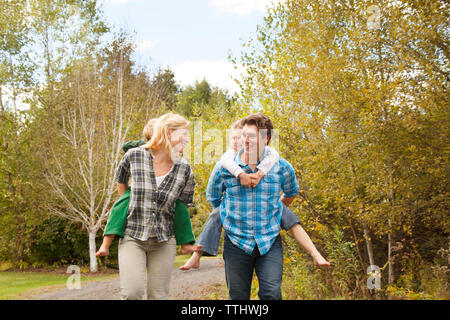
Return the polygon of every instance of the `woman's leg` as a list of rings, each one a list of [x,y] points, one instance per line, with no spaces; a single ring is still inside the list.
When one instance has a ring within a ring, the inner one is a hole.
[[[202,246],[202,249],[197,252],[194,252],[190,259],[182,266],[179,268],[182,270],[188,270],[192,268],[199,268],[200,264],[200,259],[202,255],[213,256],[217,255],[220,244],[220,240],[222,229],[222,225],[220,215],[219,208],[215,208],[208,218],[208,219],[198,240],[197,245]]]
[[[126,236],[119,241],[118,254],[120,278],[121,296],[122,300],[140,300],[145,299],[145,289],[146,268],[147,262],[145,246],[142,243],[142,241],[136,240],[128,236]]]
[[[149,300],[164,300],[168,299],[171,275],[176,252],[176,241],[174,237],[165,242],[157,242],[156,239],[147,240],[149,241],[147,257],[147,296]]]

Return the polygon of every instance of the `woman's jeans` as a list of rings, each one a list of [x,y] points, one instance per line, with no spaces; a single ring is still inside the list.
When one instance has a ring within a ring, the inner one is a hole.
[[[220,218],[219,206],[213,210],[208,219],[198,240],[197,245],[203,245],[202,251],[204,256],[217,256],[220,244],[220,240],[222,229],[221,216]],[[281,227],[286,230],[290,229],[296,224],[300,224],[301,222],[299,218],[288,208],[283,204],[283,208],[281,220]]]
[[[141,241],[126,235],[119,242],[118,252],[120,277],[121,295],[123,300],[143,300],[141,299],[162,300],[168,298],[170,279],[176,252],[176,241],[174,237],[165,242],[157,242],[156,238],[152,238],[146,241]]]
[[[226,279],[230,297],[231,300],[249,300],[253,275],[254,270],[258,279],[259,287],[258,297],[262,300],[282,300],[281,290],[283,267],[282,238],[278,235],[270,250],[264,255],[260,255],[257,245],[251,256],[232,243],[227,236],[225,236],[223,257],[225,262]]]

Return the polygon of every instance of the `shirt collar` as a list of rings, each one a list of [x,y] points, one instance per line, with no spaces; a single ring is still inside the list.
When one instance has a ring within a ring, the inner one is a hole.
[[[244,151],[244,149],[242,147],[237,153],[234,160],[239,166],[244,167],[248,165],[244,165],[241,160],[241,155]],[[267,151],[265,147],[262,155],[258,161],[256,165],[257,165],[264,159],[267,154]]]

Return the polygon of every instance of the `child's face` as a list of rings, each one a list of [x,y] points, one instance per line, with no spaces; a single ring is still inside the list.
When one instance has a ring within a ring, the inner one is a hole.
[[[231,134],[231,142],[230,140],[231,146],[235,153],[242,148],[242,129],[232,129]]]

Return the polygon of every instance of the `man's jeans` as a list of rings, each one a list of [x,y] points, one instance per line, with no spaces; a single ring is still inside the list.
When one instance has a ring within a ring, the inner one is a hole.
[[[220,244],[220,240],[222,229],[222,224],[219,210],[219,206],[212,211],[212,212],[208,218],[203,230],[198,239],[197,244],[203,246],[202,250],[204,256],[217,256]],[[281,227],[286,230],[290,229],[296,224],[301,224],[300,219],[288,208],[283,204],[283,209],[281,219]]]
[[[231,300],[250,300],[251,285],[253,276],[253,270],[255,270],[259,284],[259,291],[258,295],[261,300],[282,300],[281,289],[283,269],[283,258],[281,237],[277,236],[276,240],[269,251],[265,255],[261,256],[256,246],[251,256],[231,242],[227,236],[225,236],[223,257],[225,262],[226,279],[230,297]]]

